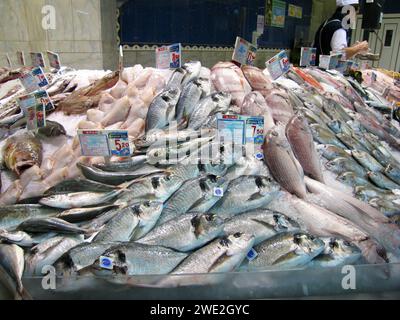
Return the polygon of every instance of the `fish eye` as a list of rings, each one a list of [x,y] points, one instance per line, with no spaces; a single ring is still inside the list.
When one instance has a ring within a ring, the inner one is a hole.
[[[211,215],[206,215],[205,217],[207,221],[213,221],[215,219],[215,215],[213,214],[209,214]]]
[[[151,204],[150,201],[146,201],[142,204],[145,205],[143,206],[150,207]]]
[[[235,233],[233,236],[236,238],[240,238],[242,235],[242,233],[238,232],[239,233]]]
[[[351,243],[345,240],[344,239],[343,244],[346,246],[351,246]]]

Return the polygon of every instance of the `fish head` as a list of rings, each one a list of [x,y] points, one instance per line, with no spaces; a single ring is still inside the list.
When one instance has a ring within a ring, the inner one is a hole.
[[[207,175],[199,180],[200,186],[203,192],[209,193],[210,191],[213,195],[214,191],[214,188],[225,186],[227,181],[226,180],[224,177],[222,177],[214,175]]]
[[[332,238],[330,240],[326,249],[330,251],[330,254],[332,254],[336,256],[343,256],[356,255],[361,256],[361,252],[359,248],[353,244],[345,240]]]
[[[296,252],[299,252],[304,253],[310,255],[318,254],[323,251],[325,247],[325,243],[320,239],[312,235],[305,233],[300,233],[295,233],[293,236],[293,244],[294,244],[296,248]]]
[[[329,161],[325,164],[325,166],[328,170],[332,171],[336,169],[340,169],[343,163],[346,159],[340,157],[333,160]]]
[[[157,141],[157,138],[162,130],[152,130],[146,134],[135,139],[134,138],[134,143],[136,147],[146,147],[150,146]]]
[[[230,104],[232,99],[232,95],[228,92],[215,92],[217,93],[213,93],[211,96],[213,102],[219,104],[217,105],[228,107]]]
[[[77,275],[77,267],[76,267],[74,262],[68,253],[66,253],[54,263],[54,267],[56,271],[56,275],[60,277],[67,277],[75,275]]]
[[[280,213],[276,212],[274,212],[273,217],[275,224],[275,230],[279,232],[290,231],[296,230],[300,229],[300,225],[294,220]]]
[[[152,220],[158,218],[161,213],[163,209],[163,204],[162,202],[152,201],[144,201],[144,202],[137,204],[133,205],[131,208],[133,213],[134,213],[142,220]]]
[[[225,253],[229,256],[233,256],[238,255],[249,252],[251,248],[252,248],[254,244],[255,237],[254,235],[245,233],[238,232],[234,234],[231,234],[223,238],[222,238],[220,243],[227,247],[227,252]]]
[[[337,176],[336,180],[337,180],[343,183],[350,184],[352,185],[353,184],[356,182],[356,177],[354,173],[352,172],[345,172]]]
[[[198,214],[193,217],[191,221],[192,226],[193,226],[196,237],[204,236],[205,235],[214,234],[219,235],[223,230],[223,223],[224,223],[223,219],[214,214]]]
[[[258,188],[261,194],[266,194],[272,192],[276,192],[280,190],[279,184],[271,177],[269,176],[255,176],[255,181],[254,179],[255,184]]]
[[[147,151],[147,155],[149,160],[149,163],[156,163],[162,160],[167,160],[168,150],[165,148],[161,147],[157,148],[159,147],[155,148],[153,148]]]

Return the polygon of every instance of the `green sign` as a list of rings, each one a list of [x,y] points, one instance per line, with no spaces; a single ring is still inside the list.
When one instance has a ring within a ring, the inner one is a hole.
[[[269,26],[283,28],[285,27],[286,7],[286,3],[285,1],[275,0],[266,0],[266,10],[265,14],[266,18],[266,25]]]

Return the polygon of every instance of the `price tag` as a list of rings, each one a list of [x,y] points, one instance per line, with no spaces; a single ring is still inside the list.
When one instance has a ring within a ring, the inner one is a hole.
[[[81,145],[82,155],[87,156],[102,156],[107,157],[114,156],[125,157],[131,155],[130,145],[128,136],[128,132],[125,130],[78,130],[79,141]]]
[[[47,51],[47,56],[51,67],[57,70],[60,70],[61,68],[61,64],[60,59],[58,54],[50,51]]]
[[[33,69],[29,72],[23,75],[20,79],[23,85],[28,93],[39,90],[44,87],[48,85],[49,83],[41,67],[38,67]]]
[[[340,68],[340,61],[342,61],[343,55],[344,54],[334,54],[332,55],[320,55],[320,62],[319,66],[321,69],[328,70],[336,70],[339,66]]]
[[[163,46],[156,49],[156,65],[158,69],[175,69],[181,67],[182,50],[180,42],[169,46]]]
[[[9,67],[12,68],[12,63],[9,55],[7,53],[6,56],[7,62]]]
[[[25,114],[27,121],[27,128],[29,131],[33,131],[46,126],[45,108],[44,105],[36,105],[34,106],[26,107]]]
[[[25,62],[24,52],[22,51],[17,51],[17,59],[20,66],[25,66],[26,63]]]
[[[288,57],[286,51],[281,51],[281,52],[266,62],[266,66],[273,80],[277,79],[288,72],[290,69],[290,62]]]
[[[214,190],[214,196],[219,197],[223,197],[224,193],[224,189],[223,188],[219,188],[215,187]]]
[[[302,47],[301,50],[300,67],[305,67],[314,66],[316,65],[317,49],[315,48],[306,47]]]
[[[128,133],[127,131],[114,131],[109,133],[108,132],[108,136],[110,151],[110,156],[126,157],[130,155],[131,154]]]
[[[99,260],[99,264],[101,268],[109,270],[113,270],[114,262],[115,261],[111,258],[110,257],[100,256]]]
[[[40,52],[34,53],[36,52],[32,52],[30,53],[31,61],[32,66],[36,67],[40,67],[45,68],[45,64],[43,54]]]
[[[257,49],[258,48],[251,43],[239,37],[236,38],[234,53],[233,51],[233,53],[232,60],[237,62],[243,65],[253,65],[254,61],[256,57]]]
[[[258,255],[258,253],[252,248],[247,254],[247,256],[246,256],[249,261],[251,261],[255,259]]]

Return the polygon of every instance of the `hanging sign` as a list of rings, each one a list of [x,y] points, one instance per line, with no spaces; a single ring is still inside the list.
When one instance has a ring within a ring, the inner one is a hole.
[[[256,57],[257,49],[258,48],[251,43],[239,37],[236,38],[234,53],[233,51],[233,53],[232,60],[237,62],[243,65],[253,65],[254,61]]]
[[[182,51],[181,45],[180,43],[176,43],[169,46],[163,46],[156,49],[156,65],[158,69],[174,69],[179,68],[181,67]]]
[[[288,72],[290,69],[290,62],[288,57],[286,51],[281,51],[281,52],[266,62],[266,66],[273,80],[277,79]]]
[[[269,26],[283,28],[285,27],[286,7],[286,3],[285,1],[275,0],[266,0],[266,10],[265,8],[266,25]]]

